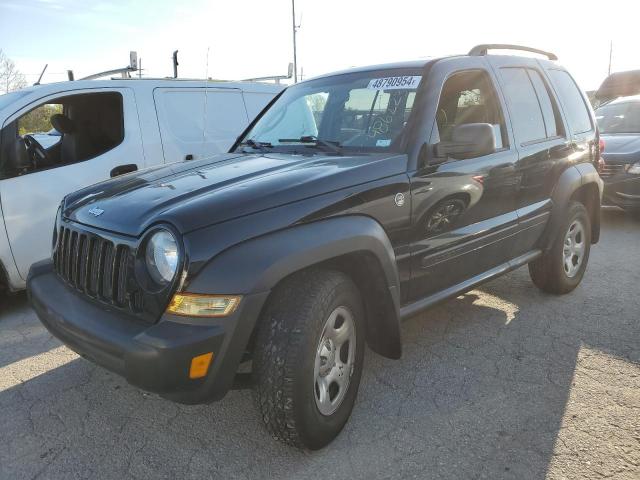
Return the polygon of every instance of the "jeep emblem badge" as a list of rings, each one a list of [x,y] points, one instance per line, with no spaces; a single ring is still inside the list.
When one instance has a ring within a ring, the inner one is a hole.
[[[402,207],[403,206],[405,202],[405,198],[403,193],[397,193],[394,199],[395,203],[398,207]]]
[[[88,212],[96,217],[102,215],[104,212],[104,210],[97,207],[92,207]]]

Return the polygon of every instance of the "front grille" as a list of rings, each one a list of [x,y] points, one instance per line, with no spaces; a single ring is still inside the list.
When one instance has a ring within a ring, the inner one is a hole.
[[[53,258],[55,269],[58,275],[70,285],[79,291],[99,300],[121,307],[133,309],[139,305],[131,305],[127,289],[127,281],[129,273],[130,248],[126,245],[116,244],[110,240],[94,234],[62,226],[59,230]]]
[[[600,176],[604,178],[613,176],[625,172],[625,164],[603,164],[600,169]]]

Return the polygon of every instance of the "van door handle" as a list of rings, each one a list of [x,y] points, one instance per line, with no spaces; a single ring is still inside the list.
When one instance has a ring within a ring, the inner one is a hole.
[[[110,173],[111,178],[128,173],[130,173],[138,170],[138,168],[136,164],[123,164],[125,165],[120,165],[113,168]]]
[[[188,154],[185,156],[185,160],[193,160],[194,156],[193,154]]]

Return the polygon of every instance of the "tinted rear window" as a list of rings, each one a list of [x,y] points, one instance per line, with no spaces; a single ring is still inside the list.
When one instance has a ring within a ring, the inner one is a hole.
[[[563,105],[569,126],[574,134],[584,133],[592,130],[593,128],[588,110],[582,95],[573,79],[567,72],[560,70],[549,70],[549,74]]]

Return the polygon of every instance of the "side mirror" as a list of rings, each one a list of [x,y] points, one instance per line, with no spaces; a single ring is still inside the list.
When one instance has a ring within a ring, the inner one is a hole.
[[[452,141],[442,141],[435,145],[435,153],[437,157],[451,157],[457,159],[461,159],[477,157],[490,154],[496,151],[496,147],[495,136],[493,126],[488,123],[470,123],[458,125],[452,130]]]

